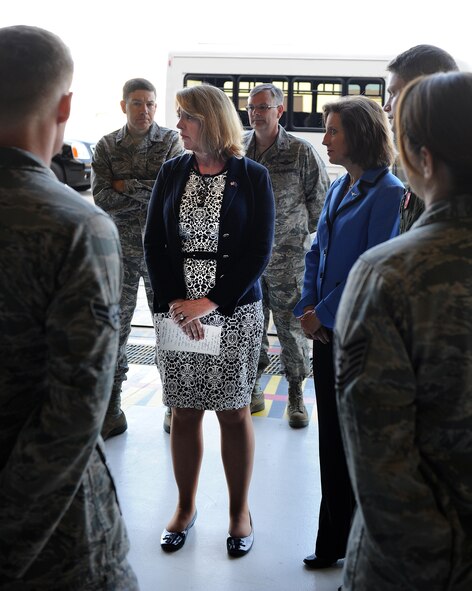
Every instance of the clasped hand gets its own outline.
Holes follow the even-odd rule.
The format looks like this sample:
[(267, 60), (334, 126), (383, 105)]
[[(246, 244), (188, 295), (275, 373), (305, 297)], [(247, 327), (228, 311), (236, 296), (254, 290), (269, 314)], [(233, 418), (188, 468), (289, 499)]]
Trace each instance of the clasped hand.
[(314, 309), (309, 309), (305, 311), (303, 315), (299, 317), (301, 323), (301, 327), (306, 337), (312, 340), (317, 340), (325, 344), (330, 343), (330, 338), (327, 329), (323, 326), (318, 318)]
[(199, 318), (216, 309), (217, 305), (206, 297), (194, 300), (182, 299), (173, 300), (170, 304), (170, 317), (184, 332), (187, 336), (193, 340), (200, 340), (204, 338), (204, 330)]

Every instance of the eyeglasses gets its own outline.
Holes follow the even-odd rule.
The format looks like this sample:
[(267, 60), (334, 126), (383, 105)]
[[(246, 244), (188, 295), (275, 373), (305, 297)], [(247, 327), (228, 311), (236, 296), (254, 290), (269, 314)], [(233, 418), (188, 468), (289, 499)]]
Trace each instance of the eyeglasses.
[(264, 104), (258, 105), (248, 104), (245, 108), (248, 112), (252, 112), (256, 110), (261, 112), (265, 112), (270, 109), (275, 108), (277, 108), (281, 105), (270, 105)]

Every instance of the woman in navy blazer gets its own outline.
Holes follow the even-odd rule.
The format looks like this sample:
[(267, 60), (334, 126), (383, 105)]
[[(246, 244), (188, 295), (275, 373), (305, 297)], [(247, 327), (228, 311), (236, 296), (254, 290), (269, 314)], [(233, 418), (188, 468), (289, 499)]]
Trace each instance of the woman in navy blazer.
[[(206, 296), (218, 305), (218, 311), (224, 315), (231, 314), (236, 306), (260, 300), (262, 296), (259, 278), (269, 261), (272, 246), (274, 206), (271, 182), (266, 168), (250, 159), (232, 156), (226, 164), (228, 174), (221, 207), (218, 238), (216, 281)], [(154, 311), (159, 312), (167, 311), (172, 300), (186, 296), (183, 268), (183, 258), (178, 223), (180, 201), (190, 172), (195, 165), (195, 156), (189, 153), (168, 161), (162, 166), (150, 200), (145, 236), (146, 259), (154, 295)]]
[(303, 560), (309, 568), (327, 568), (344, 556), (354, 507), (354, 500), (346, 465), (337, 412), (333, 360), (332, 331), (339, 302), (350, 270), (359, 256), (368, 249), (389, 239), (398, 216), (399, 205), (404, 192), (403, 184), (388, 170), (395, 156), (391, 135), (386, 117), (380, 106), (368, 98), (356, 96), (325, 105), (323, 110), (326, 131), (323, 142), (327, 149), (330, 162), (344, 166), (348, 173), (335, 181), (329, 189), (318, 225), (315, 239), (305, 261), (305, 275), (302, 296), (294, 311), (300, 319), (306, 337), (313, 339), (313, 366), (319, 426), (319, 450), (322, 496), (315, 553)]
[[(259, 279), (270, 258), (274, 227), (274, 198), (267, 168), (242, 156), (242, 126), (233, 104), (224, 92), (210, 85), (184, 88), (176, 94), (178, 127), (185, 148), (191, 152), (167, 162), (162, 166), (151, 196), (144, 239), (145, 255), (154, 296), (158, 362), (163, 386), (163, 403), (172, 408), (171, 445), (174, 471), (179, 494), (176, 511), (161, 535), (161, 546), (164, 551), (177, 551), (184, 545), (188, 531), (196, 519), (195, 499), (203, 451), (202, 421), (205, 410), (215, 410), (220, 424), (222, 456), (229, 492), (229, 535), (226, 542), (227, 553), (236, 557), (245, 555), (252, 548), (254, 533), (248, 502), (248, 493), (252, 472), (254, 452), (254, 437), (249, 405), (256, 374), (263, 329), (263, 315)], [(187, 344), (204, 340), (211, 327), (221, 329), (219, 354), (164, 349), (160, 341), (170, 321), (188, 337)]]

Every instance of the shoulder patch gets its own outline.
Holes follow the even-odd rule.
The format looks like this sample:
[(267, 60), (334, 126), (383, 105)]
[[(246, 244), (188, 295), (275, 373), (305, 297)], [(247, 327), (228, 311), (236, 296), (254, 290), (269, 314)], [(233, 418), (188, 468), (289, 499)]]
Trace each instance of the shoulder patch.
[(91, 308), (93, 316), (100, 322), (104, 322), (110, 325), (113, 329), (118, 330), (120, 327), (120, 308), (119, 304), (112, 304), (108, 306), (98, 301), (94, 300), (91, 304)]

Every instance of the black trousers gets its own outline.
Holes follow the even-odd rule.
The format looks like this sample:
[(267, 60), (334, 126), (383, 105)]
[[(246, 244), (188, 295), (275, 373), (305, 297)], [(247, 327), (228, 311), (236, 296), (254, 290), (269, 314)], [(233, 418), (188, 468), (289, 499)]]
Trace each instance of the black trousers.
[(318, 530), (315, 552), (318, 557), (337, 559), (344, 557), (355, 503), (348, 473), (337, 413), (332, 341), (326, 345), (314, 340), (313, 351), (313, 370), (318, 416), (319, 442), (319, 454), (322, 498), (320, 508)]

